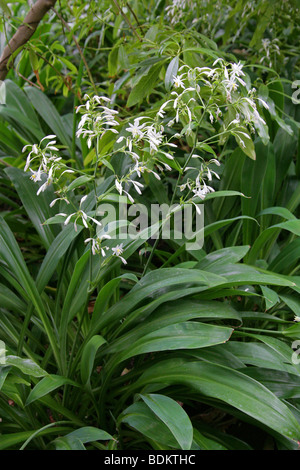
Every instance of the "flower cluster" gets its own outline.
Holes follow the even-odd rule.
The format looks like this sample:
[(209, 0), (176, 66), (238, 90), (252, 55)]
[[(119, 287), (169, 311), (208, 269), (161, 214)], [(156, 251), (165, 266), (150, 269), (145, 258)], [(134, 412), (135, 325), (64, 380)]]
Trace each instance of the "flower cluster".
[(256, 97), (256, 90), (248, 87), (242, 63), (227, 63), (219, 57), (214, 63), (212, 68), (206, 67), (198, 67), (192, 68), (185, 65), (179, 69), (179, 75), (173, 76), (173, 85), (175, 89), (171, 93), (171, 99), (167, 100), (159, 109), (158, 116), (165, 120), (167, 110), (173, 114), (167, 125), (172, 127), (182, 121), (184, 125), (179, 135), (191, 136), (204, 115), (208, 113), (211, 125), (223, 116), (223, 132), (234, 133), (235, 128), (241, 131), (242, 126), (246, 135), (248, 126), (252, 133), (255, 129), (259, 131), (261, 126), (266, 124), (257, 109), (258, 102), (268, 109), (268, 105), (262, 100)]
[(120, 124), (115, 119), (118, 112), (104, 105), (104, 103), (109, 104), (111, 100), (107, 97), (103, 96), (94, 96), (91, 98), (86, 94), (84, 97), (86, 104), (78, 106), (76, 113), (77, 112), (83, 113), (81, 119), (78, 125), (78, 129), (76, 135), (79, 139), (79, 137), (87, 138), (87, 142), (88, 148), (91, 148), (93, 140), (96, 137), (100, 139), (106, 132), (110, 131), (117, 134), (119, 132), (114, 128)]
[(85, 242), (86, 243), (91, 243), (92, 255), (100, 254), (104, 257), (106, 256), (106, 252), (107, 252), (109, 248), (106, 246), (102, 246), (102, 243), (104, 239), (110, 239), (112, 238), (108, 235), (102, 235), (101, 237), (91, 238), (86, 239)]
[(206, 162), (202, 157), (197, 154), (193, 154), (191, 158), (196, 158), (201, 161), (200, 168), (198, 167), (189, 166), (185, 168), (185, 171), (192, 170), (198, 172), (196, 179), (187, 178), (187, 181), (180, 186), (180, 191), (185, 191), (183, 190), (188, 189), (192, 195), (191, 199), (200, 197), (199, 198), (204, 201), (206, 195), (211, 192), (215, 191), (213, 187), (207, 185), (206, 182), (207, 179), (210, 183), (215, 175), (216, 179), (220, 179), (219, 175), (213, 169), (209, 168), (211, 164), (215, 164), (216, 166), (220, 166), (220, 162), (216, 159), (212, 159)]
[(273, 61), (275, 57), (280, 55), (280, 49), (278, 44), (279, 42), (278, 38), (275, 38), (271, 40), (269, 38), (266, 38), (262, 39), (262, 46), (259, 51), (260, 54), (263, 54), (261, 58), (260, 59), (260, 63), (267, 63), (270, 68), (273, 66)]
[(167, 17), (172, 25), (175, 25), (179, 23), (187, 13), (187, 10), (192, 11), (194, 11), (198, 3), (192, 0), (172, 0), (171, 4), (165, 8), (167, 16)]
[(144, 172), (151, 173), (160, 181), (160, 177), (159, 172), (168, 171), (172, 169), (165, 160), (173, 160), (172, 148), (176, 148), (176, 144), (169, 142), (164, 132), (164, 127), (158, 123), (156, 118), (151, 120), (149, 117), (137, 117), (133, 123), (129, 123), (125, 130), (130, 135), (126, 136), (120, 136), (117, 140), (118, 144), (123, 143), (123, 145), (119, 150), (131, 157), (133, 164), (130, 168), (127, 174), (120, 179), (116, 177), (115, 184), (116, 188), (121, 196), (124, 192), (128, 197), (131, 202), (135, 201), (124, 187), (125, 184), (132, 185), (138, 194), (141, 194), (141, 190), (144, 185), (135, 179), (140, 178)]
[[(66, 173), (73, 173), (74, 171), (68, 168), (63, 164), (61, 162), (62, 158), (57, 156), (58, 149), (55, 145), (57, 140), (50, 140), (52, 139), (56, 139), (56, 135), (48, 135), (41, 140), (39, 144), (27, 145), (23, 148), (22, 152), (29, 151), (26, 149), (31, 149), (27, 157), (24, 171), (29, 171), (32, 173), (31, 178), (34, 182), (41, 182), (43, 175), (46, 177), (46, 181), (40, 186), (37, 192), (37, 195), (46, 190), (48, 186), (54, 182), (58, 182), (62, 175)], [(33, 170), (30, 165), (35, 162), (38, 159), (38, 170)], [(48, 141), (49, 141), (44, 146), (44, 141)]]
[[(195, 198), (205, 199), (206, 195), (214, 190), (211, 184), (214, 177), (219, 178), (217, 172), (211, 169), (211, 165), (220, 165), (212, 146), (219, 141), (219, 136), (232, 134), (243, 143), (245, 138), (250, 138), (248, 129), (265, 123), (257, 110), (255, 90), (247, 87), (247, 79), (241, 63), (230, 64), (219, 58), (211, 67), (198, 67), (192, 68), (185, 65), (180, 68), (177, 75), (173, 77), (173, 88), (168, 98), (160, 107), (155, 117), (141, 116), (135, 118), (123, 126), (122, 134), (117, 136), (115, 149), (98, 160), (100, 140), (108, 132), (119, 134), (118, 128), (121, 124), (117, 119), (118, 112), (111, 108), (111, 100), (104, 96), (84, 96), (85, 104), (78, 107), (77, 112), (82, 114), (78, 127), (77, 136), (86, 139), (89, 149), (96, 139), (96, 159), (94, 176), (101, 160), (120, 153), (128, 157), (129, 163), (123, 175), (115, 175), (114, 185), (106, 190), (110, 192), (116, 190), (119, 195), (125, 194), (131, 203), (135, 203), (131, 189), (141, 196), (144, 185), (141, 179), (145, 173), (152, 173), (159, 181), (166, 171), (177, 169), (184, 177), (183, 182), (179, 187), (182, 193), (181, 202), (195, 204)], [(42, 175), (46, 174), (46, 180), (38, 190), (38, 194), (52, 183), (58, 183), (61, 175), (75, 171), (64, 165), (57, 153), (55, 136), (51, 135), (44, 138), (39, 145), (27, 146), (23, 149), (31, 148), (26, 163), (25, 170), (30, 169), (33, 181), (42, 181)], [(64, 218), (64, 226), (72, 222), (76, 231), (78, 222), (90, 231), (90, 237), (84, 241), (91, 244), (91, 253), (106, 256), (109, 249), (103, 243), (109, 236), (93, 236), (94, 226), (102, 226), (95, 216), (99, 199), (94, 188), (96, 205), (92, 214), (83, 208), (88, 195), (81, 195), (78, 209), (71, 213), (61, 212), (57, 215)], [(181, 154), (185, 139), (190, 152), (186, 154), (184, 164), (181, 168), (175, 157), (175, 151)], [(111, 249), (111, 255), (119, 257), (123, 263), (127, 263), (123, 255), (123, 245), (119, 245)], [(69, 202), (67, 195), (68, 188), (57, 190), (59, 196), (51, 204), (52, 208), (58, 199)], [(203, 156), (204, 152), (212, 154), (216, 157), (208, 161)], [(36, 160), (40, 161), (37, 171), (31, 169), (31, 165)], [(204, 133), (199, 133), (205, 118), (211, 123), (206, 123)], [(213, 124), (217, 121), (219, 131), (215, 130)], [(207, 128), (212, 135), (206, 139)], [(261, 100), (261, 104), (267, 108), (266, 104)], [(190, 161), (195, 161), (194, 165), (190, 166)], [(182, 143), (178, 149), (178, 141)]]
[(89, 228), (88, 222), (90, 220), (100, 227), (102, 225), (99, 221), (94, 218), (90, 216), (82, 210), (82, 205), (85, 201), (87, 199), (87, 195), (86, 195), (82, 197), (80, 201), (79, 210), (75, 212), (70, 214), (62, 213), (56, 214), (59, 216), (65, 217), (64, 225), (68, 225), (71, 220), (71, 219), (75, 219), (74, 222), (74, 226), (76, 232), (77, 230), (77, 220), (81, 220), (84, 226), (84, 227)]

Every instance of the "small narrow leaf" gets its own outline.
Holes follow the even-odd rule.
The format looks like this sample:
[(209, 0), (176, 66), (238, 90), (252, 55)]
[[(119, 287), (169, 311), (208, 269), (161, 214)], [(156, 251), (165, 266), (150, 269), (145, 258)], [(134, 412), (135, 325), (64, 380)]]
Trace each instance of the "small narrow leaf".
[(88, 342), (85, 346), (83, 350), (81, 361), (81, 379), (83, 384), (89, 383), (90, 378), (93, 368), (95, 358), (97, 351), (102, 345), (106, 343), (106, 340), (101, 336), (95, 334)]
[(79, 385), (65, 377), (60, 376), (56, 375), (50, 375), (45, 377), (39, 382), (37, 384), (30, 393), (26, 401), (26, 406), (50, 393), (60, 387), (67, 384), (75, 386), (79, 387)]
[(165, 86), (167, 91), (170, 91), (171, 88), (173, 83), (174, 77), (175, 76), (177, 75), (179, 63), (179, 57), (177, 56), (173, 58), (167, 68), (165, 78)]

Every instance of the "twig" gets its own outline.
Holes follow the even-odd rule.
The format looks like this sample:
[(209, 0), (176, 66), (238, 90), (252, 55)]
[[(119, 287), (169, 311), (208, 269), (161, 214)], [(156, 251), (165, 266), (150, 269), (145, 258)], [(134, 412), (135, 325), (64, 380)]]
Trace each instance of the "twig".
[(71, 31), (71, 29), (68, 24), (65, 20), (55, 8), (53, 7), (52, 9), (66, 28), (72, 35), (72, 38), (76, 46), (84, 64), (88, 74), (89, 78), (89, 79), (96, 94), (97, 94), (97, 89), (92, 76), (91, 72), (84, 55), (82, 50), (76, 38)]
[(129, 3), (127, 2), (126, 4), (128, 8), (132, 14), (140, 30), (142, 35), (144, 35), (144, 31), (142, 26), (139, 22), (137, 17), (134, 11), (131, 7)]
[(17, 75), (32, 86), (35, 87), (40, 90), (41, 88), (30, 80), (24, 76), (17, 70), (16, 71)]
[(17, 53), (29, 40), (35, 32), (40, 22), (46, 14), (55, 4), (57, 0), (38, 0), (32, 7), (26, 16), (23, 22), (18, 29), (6, 46), (4, 50), (0, 59), (0, 80), (4, 80), (9, 70), (13, 65), (10, 60), (15, 52)]
[(123, 10), (118, 3), (117, 0), (113, 0), (113, 1), (119, 12), (123, 17), (127, 23), (130, 28), (138, 39), (138, 40), (142, 42), (142, 38), (139, 35), (136, 30), (131, 23), (127, 16), (123, 11)]

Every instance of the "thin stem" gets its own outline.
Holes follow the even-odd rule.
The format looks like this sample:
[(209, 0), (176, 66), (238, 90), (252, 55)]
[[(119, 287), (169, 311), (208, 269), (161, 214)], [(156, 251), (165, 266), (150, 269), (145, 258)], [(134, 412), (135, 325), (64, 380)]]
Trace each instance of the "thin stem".
[[(173, 205), (175, 197), (176, 197), (176, 193), (181, 177), (185, 170), (196, 148), (197, 143), (198, 139), (198, 132), (204, 116), (206, 111), (206, 108), (204, 108), (203, 113), (199, 122), (196, 129), (194, 144), (192, 149), (182, 169), (182, 173), (179, 173), (175, 187), (173, 193), (170, 205), (171, 206)], [(159, 242), (159, 239), (162, 227), (163, 227), (163, 222), (161, 228), (160, 226), (158, 237), (155, 242), (152, 249), (149, 257), (147, 261), (143, 272), (142, 277), (146, 274), (149, 266), (151, 262), (156, 249)]]
[(37, 435), (49, 428), (59, 425), (66, 424), (70, 424), (70, 422), (68, 421), (57, 421), (59, 422), (52, 423), (45, 426), (41, 428), (32, 434), (24, 443), (20, 448), (19, 450), (24, 450), (27, 446), (33, 439), (37, 437)]
[(72, 34), (71, 29), (68, 24), (64, 19), (57, 11), (54, 7), (52, 9), (66, 28), (72, 35), (72, 38), (84, 63), (86, 69), (89, 77), (89, 79), (94, 90), (95, 94), (97, 94), (97, 89), (95, 84), (89, 67), (82, 50), (74, 34)]
[(118, 0), (113, 0), (113, 1), (119, 12), (123, 17), (131, 30), (132, 30), (134, 34), (138, 39), (138, 40), (142, 42), (142, 38), (139, 35), (136, 30), (131, 23), (127, 16), (124, 12), (122, 8), (117, 1)]
[(144, 32), (142, 27), (138, 20), (138, 19), (134, 11), (128, 2), (127, 1), (126, 5), (132, 14), (140, 30), (142, 35), (144, 35)]
[[(96, 158), (94, 170), (93, 179), (94, 194), (95, 200), (95, 210), (94, 217), (96, 217), (97, 209), (97, 194), (96, 177), (98, 165), (98, 151), (99, 141), (99, 137), (97, 137), (95, 147), (95, 158)], [(90, 281), (90, 287), (92, 284), (92, 263), (93, 259), (92, 246), (92, 239), (90, 242), (90, 275), (89, 273)], [(90, 238), (92, 238), (92, 234), (90, 231)]]

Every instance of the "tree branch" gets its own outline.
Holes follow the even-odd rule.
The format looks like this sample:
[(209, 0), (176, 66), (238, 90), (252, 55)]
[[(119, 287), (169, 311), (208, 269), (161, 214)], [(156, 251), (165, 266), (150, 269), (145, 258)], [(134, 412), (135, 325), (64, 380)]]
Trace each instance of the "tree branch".
[(54, 7), (57, 0), (37, 0), (28, 13), (25, 18), (23, 22), (9, 42), (4, 49), (0, 59), (0, 80), (4, 80), (9, 70), (12, 66), (12, 61), (10, 61), (11, 57), (16, 51), (27, 43), (32, 36), (36, 30), (40, 22), (49, 10)]

